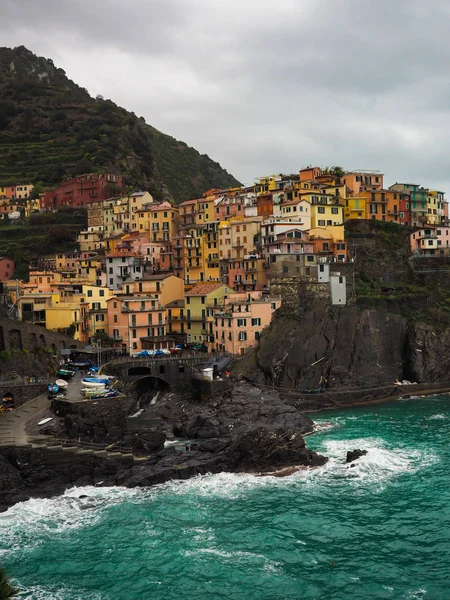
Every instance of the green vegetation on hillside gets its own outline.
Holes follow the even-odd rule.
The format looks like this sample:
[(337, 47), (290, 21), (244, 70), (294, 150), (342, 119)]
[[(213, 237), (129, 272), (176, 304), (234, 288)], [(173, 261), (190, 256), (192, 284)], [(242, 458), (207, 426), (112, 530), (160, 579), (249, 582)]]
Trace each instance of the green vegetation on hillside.
[(16, 224), (8, 221), (0, 222), (0, 256), (7, 256), (15, 261), (15, 269), (14, 278), (21, 279), (28, 279), (28, 266), (31, 259), (59, 252), (66, 252), (78, 249), (76, 239), (79, 232), (87, 226), (87, 214), (85, 209), (67, 209), (54, 213), (42, 213), (32, 215), (29, 222)]
[(178, 201), (199, 196), (210, 187), (223, 188), (238, 185), (238, 181), (207, 156), (146, 124), (144, 120), (118, 106), (109, 100), (91, 98), (87, 92), (68, 79), (62, 69), (57, 69), (50, 60), (38, 57), (23, 47), (12, 49), (0, 47), (0, 178), (2, 184), (42, 181), (44, 185), (57, 185), (64, 177), (89, 172), (106, 172), (123, 173), (127, 184), (136, 188), (147, 189), (157, 198), (171, 197)]

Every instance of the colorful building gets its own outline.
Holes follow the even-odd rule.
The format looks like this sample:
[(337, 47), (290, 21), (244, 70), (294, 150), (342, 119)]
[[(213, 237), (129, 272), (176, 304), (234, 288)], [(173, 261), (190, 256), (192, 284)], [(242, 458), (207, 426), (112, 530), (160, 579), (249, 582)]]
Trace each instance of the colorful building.
[(411, 251), (424, 256), (449, 255), (450, 253), (450, 227), (444, 226), (427, 225), (426, 227), (417, 230), (410, 234)]
[(278, 298), (272, 298), (265, 296), (259, 292), (249, 293), (230, 293), (219, 308), (214, 309), (214, 320), (213, 325), (215, 349), (232, 354), (243, 355), (248, 349), (257, 345), (265, 328), (270, 325), (273, 313), (280, 307), (282, 301)]
[(97, 202), (122, 193), (124, 188), (123, 179), (121, 175), (107, 174), (92, 173), (82, 175), (63, 181), (58, 187), (53, 190), (53, 207), (71, 206), (86, 206), (93, 202)]
[(167, 327), (165, 310), (156, 297), (150, 296), (142, 296), (113, 296), (107, 300), (108, 328), (108, 335), (119, 343), (131, 353), (140, 351), (146, 348), (156, 349), (173, 347), (173, 341), (167, 339), (166, 332)]
[(222, 304), (227, 295), (233, 291), (230, 287), (219, 282), (211, 282), (207, 283), (201, 283), (195, 286), (190, 290), (186, 292), (185, 298), (186, 320), (186, 330), (188, 342), (202, 342), (210, 348), (214, 342), (213, 321), (214, 308), (216, 308)]
[(5, 281), (13, 277), (14, 274), (15, 264), (13, 260), (9, 258), (5, 257), (0, 257), (0, 281)]

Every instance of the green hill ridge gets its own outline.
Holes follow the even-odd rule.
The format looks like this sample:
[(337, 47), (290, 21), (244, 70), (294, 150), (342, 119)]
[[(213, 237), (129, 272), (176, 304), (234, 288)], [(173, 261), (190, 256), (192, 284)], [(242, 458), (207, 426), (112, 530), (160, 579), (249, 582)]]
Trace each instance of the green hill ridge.
[(0, 184), (42, 181), (44, 185), (56, 185), (65, 177), (88, 172), (110, 172), (123, 174), (127, 185), (148, 190), (157, 198), (171, 198), (178, 202), (201, 195), (205, 190), (239, 185), (238, 181), (217, 163), (204, 154), (146, 124), (144, 119), (100, 97), (92, 98), (86, 90), (70, 80), (62, 69), (56, 67), (52, 60), (36, 56), (24, 46), (13, 48), (0, 48)]

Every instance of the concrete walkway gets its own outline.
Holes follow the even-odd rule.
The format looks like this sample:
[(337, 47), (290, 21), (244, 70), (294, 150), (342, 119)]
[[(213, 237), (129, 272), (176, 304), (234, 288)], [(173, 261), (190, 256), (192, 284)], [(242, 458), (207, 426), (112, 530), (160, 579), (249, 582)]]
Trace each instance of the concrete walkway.
[(25, 403), (17, 408), (13, 411), (0, 418), (0, 446), (8, 446), (12, 445), (21, 446), (28, 445), (28, 440), (25, 428), (27, 423), (30, 419), (35, 418), (50, 408), (50, 402), (47, 397), (47, 393), (44, 394)]

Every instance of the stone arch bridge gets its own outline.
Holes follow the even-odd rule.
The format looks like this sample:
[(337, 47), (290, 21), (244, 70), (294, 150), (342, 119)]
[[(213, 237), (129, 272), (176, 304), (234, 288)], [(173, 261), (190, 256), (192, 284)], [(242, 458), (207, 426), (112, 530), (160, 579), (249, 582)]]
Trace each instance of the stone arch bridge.
[(48, 330), (40, 326), (16, 320), (4, 319), (0, 319), (0, 351), (26, 350), (33, 352), (45, 347), (51, 348), (55, 355), (61, 349), (73, 348), (74, 349), (84, 347), (81, 343), (60, 333)]
[(138, 385), (138, 382), (144, 383), (148, 383), (148, 388), (152, 385), (156, 387), (160, 385), (165, 388), (177, 393), (186, 393), (191, 390), (192, 378), (194, 371), (204, 364), (217, 357), (209, 355), (199, 355), (192, 357), (170, 357), (158, 359), (156, 358), (143, 358), (121, 357), (106, 364), (102, 367), (101, 372), (117, 376), (121, 379)]

